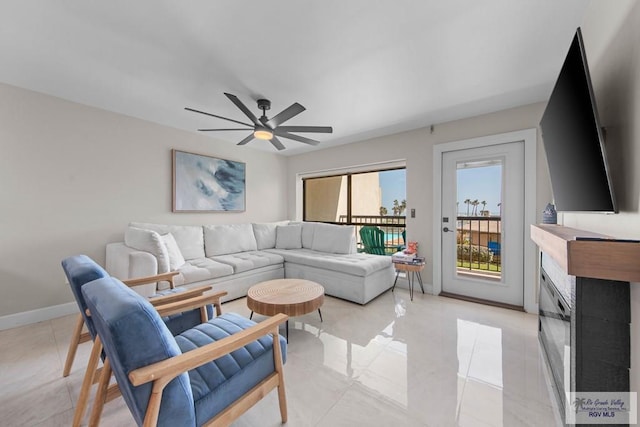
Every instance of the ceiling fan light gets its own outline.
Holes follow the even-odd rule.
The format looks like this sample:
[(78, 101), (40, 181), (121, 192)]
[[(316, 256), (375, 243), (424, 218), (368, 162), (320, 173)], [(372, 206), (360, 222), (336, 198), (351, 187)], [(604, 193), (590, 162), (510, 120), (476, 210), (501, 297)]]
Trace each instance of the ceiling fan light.
[(267, 129), (262, 128), (264, 129), (256, 129), (254, 132), (254, 137), (258, 139), (265, 140), (270, 140), (273, 138), (273, 134), (274, 133)]

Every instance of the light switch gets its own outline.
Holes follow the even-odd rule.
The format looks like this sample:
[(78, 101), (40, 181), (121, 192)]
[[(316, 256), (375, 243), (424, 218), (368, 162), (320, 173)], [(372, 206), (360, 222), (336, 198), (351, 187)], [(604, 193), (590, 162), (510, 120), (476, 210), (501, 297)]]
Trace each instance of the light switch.
[(411, 218), (415, 218), (415, 208), (412, 208), (411, 211)]

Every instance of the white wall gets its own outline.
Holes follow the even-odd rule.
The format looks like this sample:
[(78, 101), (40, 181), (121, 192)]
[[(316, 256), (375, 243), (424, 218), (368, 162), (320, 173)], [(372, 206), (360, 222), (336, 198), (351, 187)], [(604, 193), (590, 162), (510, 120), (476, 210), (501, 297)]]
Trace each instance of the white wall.
[[(184, 224), (201, 224), (273, 221), (287, 218), (286, 157), (240, 147), (195, 133), (186, 132), (6, 85), (0, 84), (0, 241), (0, 317), (74, 301), (60, 266), (60, 260), (69, 255), (85, 253), (104, 265), (105, 243), (122, 240), (125, 226), (131, 221)], [(245, 162), (247, 174), (246, 213), (171, 213), (171, 148)]]
[[(606, 144), (613, 182), (620, 211), (619, 215), (583, 214), (559, 214), (559, 221), (566, 226), (608, 234), (620, 238), (640, 239), (640, 2), (639, 1), (592, 2), (583, 20), (582, 29), (598, 109), (601, 121), (606, 130)], [(640, 282), (631, 285), (632, 320), (631, 331), (631, 391), (640, 392)]]
[[(294, 218), (302, 212), (296, 208), (301, 201), (296, 199), (296, 179), (298, 175), (317, 171), (341, 168), (346, 168), (395, 160), (406, 160), (407, 176), (407, 212), (416, 208), (416, 218), (407, 217), (407, 239), (418, 241), (420, 254), (427, 258), (427, 266), (423, 278), (431, 284), (433, 269), (430, 262), (433, 258), (432, 254), (433, 192), (432, 156), (434, 144), (537, 127), (545, 105), (539, 103), (485, 115), (436, 125), (432, 134), (429, 128), (425, 128), (314, 152), (290, 157), (288, 167), (288, 177), (289, 217)], [(547, 168), (540, 139), (538, 142), (537, 205), (536, 211), (540, 213), (546, 204), (551, 200)], [(537, 159), (525, 159), (530, 162)]]

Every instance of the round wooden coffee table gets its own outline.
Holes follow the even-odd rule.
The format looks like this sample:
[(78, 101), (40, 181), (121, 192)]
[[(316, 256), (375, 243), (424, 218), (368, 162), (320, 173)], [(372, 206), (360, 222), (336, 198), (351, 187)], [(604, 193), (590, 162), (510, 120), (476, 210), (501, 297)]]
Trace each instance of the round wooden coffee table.
[[(252, 310), (250, 318), (252, 318), (254, 312), (267, 316), (272, 316), (279, 313), (285, 314), (291, 317), (303, 315), (318, 310), (322, 322), (322, 315), (320, 309), (324, 301), (324, 288), (320, 285), (312, 281), (300, 279), (277, 279), (260, 283), (249, 288), (247, 295), (247, 307)], [(286, 337), (288, 343), (288, 320), (286, 323)]]

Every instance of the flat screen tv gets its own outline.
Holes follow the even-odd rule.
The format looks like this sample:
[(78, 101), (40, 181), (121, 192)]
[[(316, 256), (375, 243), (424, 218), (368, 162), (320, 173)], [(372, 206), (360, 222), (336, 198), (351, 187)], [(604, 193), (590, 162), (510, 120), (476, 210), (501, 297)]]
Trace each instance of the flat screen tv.
[(540, 124), (549, 170), (555, 205), (558, 211), (618, 213), (606, 156), (603, 133), (599, 120), (581, 32), (578, 28), (547, 105)]

